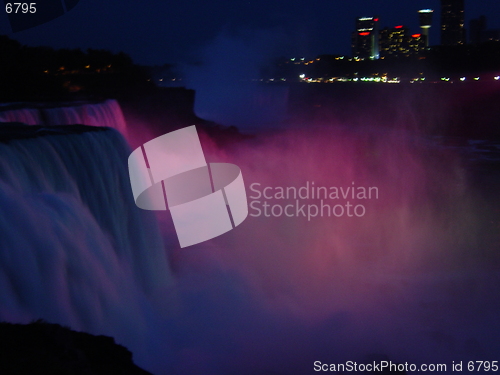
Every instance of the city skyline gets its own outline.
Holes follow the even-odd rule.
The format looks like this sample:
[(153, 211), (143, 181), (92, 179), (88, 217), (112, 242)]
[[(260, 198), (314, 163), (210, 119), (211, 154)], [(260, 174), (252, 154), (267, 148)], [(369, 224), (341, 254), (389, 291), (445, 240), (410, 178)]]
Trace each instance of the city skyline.
[(464, 45), (468, 43), (479, 43), (488, 40), (500, 40), (500, 29), (489, 30), (487, 26), (487, 17), (483, 15), (476, 19), (471, 19), (469, 33), (465, 24), (465, 0), (440, 0), (440, 19), (438, 25), (440, 32), (440, 43), (430, 43), (430, 30), (433, 24), (435, 10), (428, 8), (418, 10), (420, 32), (416, 33), (402, 23), (392, 27), (386, 26), (382, 28), (380, 24), (380, 15), (375, 15), (368, 17), (355, 18), (355, 29), (352, 33), (351, 39), (352, 47), (352, 58), (372, 59), (399, 57), (419, 56), (429, 47), (434, 45), (451, 46)]
[[(0, 33), (8, 35), (26, 45), (35, 46), (45, 45), (57, 48), (108, 49), (115, 52), (123, 51), (131, 56), (136, 63), (150, 65), (160, 65), (166, 63), (199, 62), (205, 48), (210, 48), (218, 38), (230, 39), (249, 49), (247, 53), (256, 55), (315, 56), (322, 54), (351, 54), (351, 36), (356, 18), (379, 15), (381, 28), (404, 24), (413, 33), (420, 33), (418, 10), (427, 8), (434, 9), (433, 23), (430, 32), (431, 45), (440, 44), (440, 0), (419, 0), (409, 3), (395, 0), (374, 2), (366, 0), (339, 2), (320, 1), (313, 3), (300, 0), (292, 0), (285, 4), (276, 0), (269, 1), (257, 0), (235, 5), (228, 1), (210, 5), (200, 2), (189, 5), (179, 2), (153, 2), (124, 7), (122, 2), (112, 0), (102, 5), (95, 0), (82, 0), (75, 8), (64, 16), (38, 27), (18, 33), (11, 33), (7, 26), (5, 14), (0, 15)], [(465, 0), (465, 27), (468, 31), (470, 20), (486, 14), (489, 29), (500, 29), (500, 17), (490, 16), (500, 13), (500, 1), (486, 0), (478, 4)], [(67, 32), (60, 33), (61, 28)]]

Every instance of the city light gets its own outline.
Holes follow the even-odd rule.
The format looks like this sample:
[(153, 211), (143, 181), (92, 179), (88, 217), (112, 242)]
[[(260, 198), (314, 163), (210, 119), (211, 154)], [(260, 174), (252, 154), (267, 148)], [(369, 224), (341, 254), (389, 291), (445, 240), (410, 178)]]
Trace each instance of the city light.
[[(407, 25), (399, 24), (379, 30), (379, 17), (361, 17), (356, 19), (356, 29), (351, 33), (352, 43), (352, 56), (332, 56), (328, 57), (337, 60), (344, 60), (351, 62), (365, 62), (370, 60), (385, 59), (389, 58), (423, 60), (428, 57), (425, 51), (430, 51), (429, 42), (429, 31), (434, 10), (429, 8), (418, 10), (420, 30), (413, 34)], [(315, 82), (325, 83), (330, 82), (365, 82), (388, 83), (428, 83), (446, 82), (450, 83), (470, 81), (479, 81), (481, 77), (442, 77), (433, 79), (429, 76), (427, 81), (423, 73), (416, 74), (413, 78), (405, 77), (402, 81), (400, 77), (388, 78), (386, 73), (373, 73), (369, 76), (361, 77), (356, 73), (350, 77), (332, 77), (328, 78), (305, 68), (307, 72), (299, 75), (300, 81), (308, 83)], [(289, 59), (296, 65), (307, 65), (314, 64), (319, 58), (309, 60), (302, 57)], [(493, 77), (495, 81), (500, 81), (500, 75)], [(322, 65), (320, 69), (326, 69)]]

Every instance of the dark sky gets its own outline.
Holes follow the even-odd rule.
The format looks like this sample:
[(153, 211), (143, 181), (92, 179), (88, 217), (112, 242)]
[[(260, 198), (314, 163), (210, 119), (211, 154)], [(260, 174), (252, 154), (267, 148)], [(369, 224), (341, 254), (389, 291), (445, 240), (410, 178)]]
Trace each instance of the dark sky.
[[(262, 52), (276, 55), (313, 57), (323, 53), (350, 54), (350, 34), (354, 27), (354, 18), (358, 16), (380, 15), (382, 27), (403, 24), (418, 32), (418, 18), (416, 11), (423, 8), (436, 9), (430, 44), (439, 42), (439, 0), (328, 0), (252, 0), (248, 1), (220, 0), (213, 2), (205, 0), (141, 0), (81, 0), (76, 7), (65, 15), (46, 24), (21, 32), (12, 34), (6, 23), (5, 12), (0, 12), (0, 33), (7, 34), (25, 44), (73, 48), (99, 48), (128, 52), (138, 64), (154, 64), (192, 62), (199, 58), (201, 49), (213, 42), (216, 37), (223, 35), (249, 42), (256, 53)], [(466, 0), (466, 27), (469, 20), (482, 14), (488, 15), (489, 28), (500, 28), (500, 0)]]

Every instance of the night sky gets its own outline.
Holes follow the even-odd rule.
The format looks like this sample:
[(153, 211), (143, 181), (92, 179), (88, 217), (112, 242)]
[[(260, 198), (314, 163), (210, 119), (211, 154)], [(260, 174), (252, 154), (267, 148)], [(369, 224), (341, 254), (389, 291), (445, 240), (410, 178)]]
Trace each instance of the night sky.
[[(370, 0), (256, 0), (248, 1), (220, 0), (213, 2), (202, 0), (181, 1), (175, 0), (126, 1), (122, 0), (82, 0), (73, 10), (61, 17), (48, 23), (19, 33), (11, 33), (4, 12), (0, 12), (0, 34), (7, 34), (23, 43), (31, 46), (46, 45), (58, 48), (87, 48), (108, 49), (116, 52), (123, 51), (131, 55), (135, 62), (149, 65), (169, 63), (197, 62), (200, 58), (201, 51), (219, 36), (235, 38), (251, 43), (256, 54), (264, 53), (270, 56), (298, 56), (313, 57), (323, 53), (350, 55), (350, 35), (354, 27), (354, 17), (380, 15), (381, 27), (402, 24), (409, 26), (413, 32), (419, 32), (417, 9), (430, 8), (435, 10), (430, 44), (439, 43), (439, 0), (386, 0), (382, 1)], [(488, 15), (488, 28), (500, 28), (500, 0), (466, 0), (466, 28), (470, 19), (483, 14)]]

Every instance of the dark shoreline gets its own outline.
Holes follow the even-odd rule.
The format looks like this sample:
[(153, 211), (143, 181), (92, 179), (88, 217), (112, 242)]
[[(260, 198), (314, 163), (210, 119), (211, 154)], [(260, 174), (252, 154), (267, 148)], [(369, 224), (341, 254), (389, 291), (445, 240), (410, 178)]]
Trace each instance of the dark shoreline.
[(5, 375), (38, 374), (49, 374), (124, 375), (152, 375), (135, 365), (132, 359), (132, 353), (126, 348), (115, 343), (114, 338), (101, 335), (97, 336), (82, 332), (77, 332), (57, 324), (51, 324), (41, 320), (28, 324), (0, 323), (0, 334), (2, 338), (0, 345), (0, 373)]

